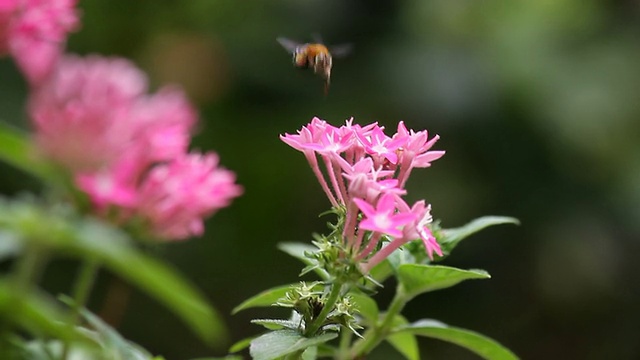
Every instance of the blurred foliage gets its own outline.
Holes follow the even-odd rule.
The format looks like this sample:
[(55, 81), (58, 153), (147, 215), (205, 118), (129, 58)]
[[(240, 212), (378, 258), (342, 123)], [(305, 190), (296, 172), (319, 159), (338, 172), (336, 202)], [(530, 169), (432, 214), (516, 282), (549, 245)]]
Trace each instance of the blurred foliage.
[[(295, 131), (316, 115), (337, 125), (353, 115), (360, 123), (375, 121), (393, 127), (401, 119), (414, 129), (426, 128), (442, 137), (437, 147), (448, 152), (443, 159), (409, 181), (409, 193), (432, 203), (434, 216), (449, 228), (486, 213), (519, 217), (523, 226), (490, 229), (446, 259), (449, 266), (486, 268), (493, 276), (492, 282), (464, 284), (449, 291), (421, 296), (408, 306), (407, 319), (414, 320), (426, 313), (447, 323), (462, 324), (498, 340), (523, 358), (635, 359), (640, 355), (636, 320), (640, 315), (640, 283), (634, 264), (640, 249), (640, 135), (639, 66), (640, 7), (636, 1), (556, 0), (514, 1), (428, 0), (424, 1), (248, 0), (135, 1), (79, 1), (83, 12), (83, 29), (70, 37), (69, 51), (130, 57), (147, 71), (154, 86), (170, 81), (183, 85), (201, 110), (201, 128), (195, 147), (219, 151), (223, 164), (236, 172), (247, 193), (208, 222), (206, 237), (166, 247), (166, 256), (203, 290), (216, 307), (227, 313), (243, 299), (267, 287), (290, 282), (297, 276), (298, 263), (276, 249), (278, 241), (310, 241), (310, 233), (322, 229), (324, 220), (316, 217), (329, 206), (301, 156), (279, 141), (278, 134)], [(170, 359), (209, 355), (212, 351), (197, 340), (174, 318), (142, 295), (134, 292), (120, 328), (125, 337)], [(354, 52), (350, 57), (335, 61), (330, 94), (323, 98), (321, 82), (309, 73), (296, 71), (274, 38), (281, 35), (305, 42), (316, 31), (330, 44), (353, 42)], [(23, 111), (26, 88), (9, 59), (0, 59), (0, 119), (24, 128), (29, 127)], [(23, 173), (1, 164), (0, 192), (8, 194), (39, 186)], [(248, 322), (260, 309), (226, 317), (235, 340), (255, 334), (260, 328)], [(435, 341), (420, 342), (431, 358), (471, 358), (463, 350)], [(74, 272), (69, 263), (57, 262), (44, 276), (44, 284), (52, 291), (66, 286), (60, 281)], [(88, 307), (95, 309), (102, 304), (98, 293)], [(159, 326), (148, 326), (151, 313)], [(465, 306), (470, 296), (474, 296), (474, 307)]]

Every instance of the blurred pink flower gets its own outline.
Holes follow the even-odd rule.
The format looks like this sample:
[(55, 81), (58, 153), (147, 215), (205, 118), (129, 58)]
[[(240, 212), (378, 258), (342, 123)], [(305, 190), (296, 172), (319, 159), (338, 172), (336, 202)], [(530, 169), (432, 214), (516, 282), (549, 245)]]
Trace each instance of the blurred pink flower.
[(36, 140), (42, 152), (49, 158), (75, 172), (103, 170), (120, 161), (125, 151), (128, 157), (138, 159), (140, 171), (153, 162), (169, 160), (186, 152), (190, 138), (190, 133), (197, 120), (196, 113), (182, 92), (175, 88), (164, 88), (154, 95), (146, 95), (147, 81), (145, 75), (127, 60), (116, 58), (66, 56), (61, 60), (58, 68), (51, 78), (32, 94), (28, 108), (36, 131)]
[(0, 0), (0, 55), (10, 54), (32, 85), (37, 85), (44, 81), (53, 70), (62, 51), (67, 34), (79, 26), (78, 12), (75, 7), (77, 0)]
[(28, 111), (35, 129), (36, 142), (44, 155), (74, 172), (83, 172), (101, 169), (112, 165), (126, 151), (130, 150), (136, 139), (141, 124), (132, 117), (133, 109), (146, 90), (146, 76), (127, 60), (115, 58), (65, 56), (60, 62), (58, 69), (46, 83), (31, 94)]
[(235, 175), (230, 171), (218, 167), (219, 158), (215, 153), (202, 154), (189, 154), (179, 157), (169, 163), (155, 166), (143, 181), (139, 190), (139, 201), (136, 209), (136, 215), (149, 222), (155, 235), (161, 238), (177, 240), (187, 238), (194, 235), (201, 235), (203, 231), (203, 217), (209, 216), (219, 209), (228, 206), (233, 198), (239, 196), (242, 192), (241, 187), (235, 184)]
[(146, 224), (151, 228), (147, 232), (164, 240), (181, 239), (203, 232), (203, 218), (228, 205), (232, 199), (241, 193), (241, 188), (234, 183), (234, 173), (218, 167), (218, 157), (214, 154), (200, 155), (187, 153), (192, 131), (198, 115), (181, 90), (173, 87), (164, 87), (154, 94), (147, 94), (147, 83), (145, 75), (129, 61), (117, 58), (65, 56), (52, 76), (32, 93), (28, 108), (35, 130), (35, 139), (41, 153), (71, 173), (77, 186), (89, 196), (97, 214), (107, 216), (119, 222), (136, 221)]

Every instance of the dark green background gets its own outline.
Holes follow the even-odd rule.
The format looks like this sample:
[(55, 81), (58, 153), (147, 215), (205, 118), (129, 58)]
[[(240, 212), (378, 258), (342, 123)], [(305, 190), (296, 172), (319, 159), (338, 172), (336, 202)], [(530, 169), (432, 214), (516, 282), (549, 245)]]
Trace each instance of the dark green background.
[[(352, 116), (361, 124), (377, 121), (393, 130), (399, 120), (442, 137), (436, 147), (448, 152), (430, 168), (414, 172), (409, 184), (408, 201), (426, 198), (445, 227), (455, 227), (481, 215), (508, 215), (518, 217), (523, 225), (494, 228), (468, 239), (445, 263), (464, 268), (480, 267), (492, 273), (492, 280), (472, 282), (415, 299), (405, 313), (410, 320), (428, 317), (478, 331), (498, 340), (525, 359), (637, 359), (640, 355), (640, 288), (636, 264), (640, 249), (640, 8), (635, 1), (555, 0), (432, 0), (410, 1), (247, 0), (133, 1), (81, 1), (83, 29), (69, 38), (69, 52), (129, 57), (148, 73), (153, 88), (168, 82), (180, 83), (200, 110), (201, 125), (192, 147), (219, 152), (223, 165), (235, 171), (246, 193), (209, 221), (205, 237), (167, 246), (160, 254), (190, 278), (225, 315), (243, 299), (268, 287), (296, 281), (301, 265), (275, 248), (279, 241), (310, 241), (311, 233), (324, 231), (324, 221), (316, 216), (329, 206), (302, 155), (282, 143), (277, 135), (297, 130), (315, 115), (337, 125)], [(145, 296), (134, 292), (119, 330), (126, 336), (170, 360), (225, 353), (202, 345), (174, 316)], [(335, 60), (330, 95), (323, 98), (321, 80), (291, 67), (290, 58), (274, 39), (281, 35), (306, 42), (317, 31), (329, 44), (352, 43), (355, 51), (348, 58)], [(0, 59), (0, 119), (28, 128), (23, 110), (27, 89), (10, 59)], [(262, 329), (249, 323), (250, 318), (274, 315), (274, 309), (260, 309), (226, 317), (234, 341), (258, 333)], [(36, 182), (2, 163), (0, 188), (6, 195), (40, 188)], [(67, 291), (75, 264), (57, 261), (48, 270), (43, 283), (52, 291)], [(450, 345), (434, 341), (422, 341), (424, 359), (473, 359), (473, 355)], [(105, 273), (90, 304), (98, 312), (112, 277)], [(394, 285), (389, 283), (379, 296), (385, 304)]]

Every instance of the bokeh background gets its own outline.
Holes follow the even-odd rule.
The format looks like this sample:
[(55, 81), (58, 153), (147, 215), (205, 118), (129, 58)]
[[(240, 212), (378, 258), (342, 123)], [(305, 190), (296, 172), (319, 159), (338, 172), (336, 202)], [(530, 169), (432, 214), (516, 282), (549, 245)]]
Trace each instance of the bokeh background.
[[(249, 323), (251, 318), (273, 315), (273, 309), (257, 309), (230, 316), (231, 309), (246, 298), (268, 287), (297, 281), (300, 264), (275, 248), (280, 241), (310, 241), (312, 232), (323, 232), (326, 220), (317, 216), (329, 206), (302, 155), (280, 142), (278, 134), (295, 131), (316, 115), (338, 126), (352, 116), (361, 124), (377, 121), (393, 130), (399, 120), (442, 137), (436, 147), (448, 152), (429, 169), (414, 172), (409, 184), (409, 200), (427, 199), (444, 227), (455, 227), (484, 214), (517, 216), (523, 225), (492, 228), (472, 237), (459, 247), (445, 264), (466, 268), (484, 268), (492, 274), (492, 280), (463, 283), (457, 287), (419, 297), (406, 309), (409, 320), (431, 317), (494, 337), (524, 359), (640, 359), (640, 273), (637, 268), (640, 245), (640, 3), (632, 0), (603, 1), (589, 0), (425, 0), (403, 1), (369, 0), (217, 0), (159, 1), (94, 0), (81, 2), (83, 28), (69, 38), (69, 52), (128, 57), (146, 71), (154, 87), (170, 82), (182, 85), (200, 111), (202, 125), (192, 147), (219, 152), (223, 164), (236, 172), (246, 194), (208, 221), (206, 237), (166, 246), (159, 254), (176, 266), (201, 289), (224, 316), (234, 341), (259, 333), (262, 329)], [(126, 337), (171, 360), (226, 353), (223, 349), (211, 349), (202, 344), (171, 314), (147, 297), (134, 291), (118, 328)], [(320, 79), (293, 68), (288, 54), (274, 41), (278, 35), (307, 42), (313, 33), (320, 33), (328, 44), (353, 43), (352, 56), (334, 61), (331, 92), (324, 98)], [(0, 118), (27, 129), (23, 108), (27, 89), (10, 59), (0, 59)], [(27, 190), (38, 191), (39, 183), (1, 163), (0, 191), (10, 195)], [(475, 359), (474, 355), (444, 342), (421, 340), (424, 359)], [(43, 286), (65, 291), (76, 264), (60, 261), (49, 266)], [(113, 282), (111, 274), (103, 274), (90, 308), (100, 312), (104, 295)], [(401, 358), (392, 349), (384, 349), (376, 358)], [(393, 283), (380, 293), (381, 302), (387, 302)]]

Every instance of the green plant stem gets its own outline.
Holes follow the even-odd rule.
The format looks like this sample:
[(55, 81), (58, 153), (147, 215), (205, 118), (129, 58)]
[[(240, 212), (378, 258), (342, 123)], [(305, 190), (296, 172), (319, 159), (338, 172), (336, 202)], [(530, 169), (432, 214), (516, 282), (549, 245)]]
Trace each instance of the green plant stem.
[[(42, 268), (45, 262), (45, 252), (40, 248), (32, 244), (27, 243), (23, 256), (19, 257), (14, 263), (12, 273), (13, 278), (11, 279), (16, 295), (27, 295), (39, 278)], [(8, 341), (11, 328), (10, 324), (6, 322), (0, 322), (0, 347), (4, 347), (3, 341)]]
[[(85, 306), (94, 283), (99, 267), (98, 261), (90, 259), (83, 262), (81, 266), (80, 271), (75, 281), (72, 295), (73, 297), (73, 304), (71, 310), (70, 318), (68, 322), (71, 326), (75, 326), (79, 321), (81, 308)], [(66, 360), (69, 353), (69, 343), (65, 342), (60, 359)]]
[(406, 295), (402, 288), (399, 286), (393, 299), (381, 323), (377, 325), (362, 339), (356, 342), (353, 347), (350, 358), (353, 359), (360, 358), (369, 353), (388, 336), (393, 324), (395, 317), (399, 314), (410, 299), (410, 297)]
[(347, 360), (349, 355), (349, 346), (351, 343), (351, 341), (353, 334), (351, 331), (347, 331), (345, 328), (341, 329), (341, 336), (337, 356), (336, 354), (336, 359), (339, 360)]
[(41, 250), (35, 246), (27, 245), (26, 251), (22, 257), (17, 260), (16, 267), (14, 271), (16, 290), (22, 292), (28, 292), (34, 284), (38, 280), (43, 263), (43, 254)]
[(322, 310), (319, 314), (311, 323), (306, 326), (305, 336), (308, 337), (315, 335), (318, 330), (322, 325), (329, 314), (335, 305), (341, 293), (343, 282), (336, 282), (331, 285), (331, 290), (327, 299), (323, 306)]

